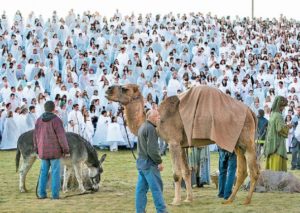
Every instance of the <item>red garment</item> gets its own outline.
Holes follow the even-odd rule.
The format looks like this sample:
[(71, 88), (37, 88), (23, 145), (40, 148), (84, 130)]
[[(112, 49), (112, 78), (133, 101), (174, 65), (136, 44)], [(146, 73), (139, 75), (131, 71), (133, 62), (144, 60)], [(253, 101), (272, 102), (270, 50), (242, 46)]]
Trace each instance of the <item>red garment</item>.
[(42, 159), (58, 159), (62, 156), (66, 154), (69, 154), (69, 148), (64, 128), (63, 129), (63, 124), (60, 118), (57, 116), (51, 113), (52, 115), (50, 120), (45, 121), (45, 119), (43, 119), (43, 115), (37, 120), (34, 131), (33, 135), (34, 147), (38, 152), (39, 158)]

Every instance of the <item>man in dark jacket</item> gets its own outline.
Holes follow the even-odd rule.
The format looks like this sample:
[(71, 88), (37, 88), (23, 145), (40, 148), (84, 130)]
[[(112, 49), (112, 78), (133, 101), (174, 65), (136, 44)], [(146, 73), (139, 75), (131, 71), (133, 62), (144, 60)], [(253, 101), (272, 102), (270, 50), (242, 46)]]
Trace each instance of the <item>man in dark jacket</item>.
[(138, 176), (138, 180), (136, 188), (136, 213), (144, 213), (146, 208), (147, 200), (147, 193), (150, 188), (156, 209), (157, 213), (167, 213), (166, 207), (163, 196), (163, 185), (160, 173), (163, 169), (161, 157), (159, 153), (158, 136), (155, 128), (156, 124), (159, 119), (159, 114), (157, 110), (150, 110), (147, 112), (146, 119), (147, 119), (138, 130), (138, 142), (137, 146), (138, 156), (137, 162)]
[(55, 109), (55, 105), (53, 101), (47, 101), (44, 106), (45, 111), (37, 121), (35, 125), (33, 140), (34, 140), (34, 147), (38, 155), (41, 160), (41, 168), (39, 180), (38, 193), (39, 198), (43, 199), (47, 197), (46, 191), (46, 187), (48, 178), (48, 173), (51, 165), (51, 182), (52, 199), (59, 199), (60, 183), (60, 159), (62, 156), (66, 157), (70, 156), (69, 152), (69, 148), (67, 140), (61, 119), (53, 113)]

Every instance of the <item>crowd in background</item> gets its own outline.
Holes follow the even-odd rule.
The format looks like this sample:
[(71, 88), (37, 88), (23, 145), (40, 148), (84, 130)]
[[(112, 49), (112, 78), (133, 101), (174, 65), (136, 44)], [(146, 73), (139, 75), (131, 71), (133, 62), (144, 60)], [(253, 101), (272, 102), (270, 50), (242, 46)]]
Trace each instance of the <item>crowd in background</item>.
[[(61, 118), (67, 131), (72, 131), (80, 134), (93, 144), (99, 146), (114, 143), (111, 150), (116, 152), (118, 145), (127, 145), (123, 121), (118, 104), (107, 100), (105, 96), (106, 89), (112, 85), (121, 85), (131, 83), (138, 84), (144, 98), (146, 108), (151, 108), (169, 96), (175, 95), (197, 85), (206, 85), (218, 88), (223, 92), (245, 103), (257, 114), (260, 109), (264, 111), (264, 116), (268, 119), (275, 96), (281, 95), (288, 99), (288, 105), (283, 113), (287, 122), (297, 122), (300, 116), (299, 103), (300, 81), (300, 23), (281, 17), (277, 19), (259, 19), (220, 17), (200, 13), (180, 14), (135, 14), (123, 15), (118, 11), (111, 17), (105, 17), (97, 12), (93, 13), (88, 11), (80, 15), (71, 10), (64, 19), (54, 11), (50, 19), (31, 13), (25, 19), (19, 11), (9, 20), (4, 12), (0, 18), (0, 96), (1, 108), (0, 129), (2, 140), (1, 145), (2, 149), (15, 148), (18, 136), (24, 132), (33, 128), (35, 121), (44, 111), (43, 106), (46, 100), (54, 100), (57, 113)], [(129, 132), (131, 142), (138, 140)], [(287, 146), (290, 146), (291, 138), (287, 140)], [(293, 128), (289, 134), (293, 135)]]

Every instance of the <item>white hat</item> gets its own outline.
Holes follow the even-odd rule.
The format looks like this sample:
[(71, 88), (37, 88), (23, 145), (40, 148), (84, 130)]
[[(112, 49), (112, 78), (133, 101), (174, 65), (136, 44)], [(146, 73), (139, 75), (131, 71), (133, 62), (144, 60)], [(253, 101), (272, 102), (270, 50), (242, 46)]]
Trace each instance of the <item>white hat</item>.
[(26, 86), (27, 85), (28, 86), (32, 86), (32, 82), (27, 82)]

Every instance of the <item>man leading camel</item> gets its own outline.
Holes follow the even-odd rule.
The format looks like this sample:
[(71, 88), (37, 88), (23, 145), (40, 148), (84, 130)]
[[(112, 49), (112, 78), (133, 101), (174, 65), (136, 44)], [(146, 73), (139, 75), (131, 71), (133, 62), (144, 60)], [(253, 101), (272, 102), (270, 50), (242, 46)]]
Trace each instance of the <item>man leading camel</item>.
[(136, 213), (144, 213), (146, 208), (147, 200), (147, 193), (150, 187), (157, 213), (166, 213), (166, 207), (163, 196), (163, 185), (160, 173), (163, 169), (162, 161), (161, 157), (159, 153), (158, 136), (155, 127), (160, 118), (158, 111), (152, 109), (147, 112), (146, 116), (146, 120), (141, 126), (138, 131), (138, 142), (137, 146), (138, 156), (137, 162), (138, 176), (138, 181), (136, 187)]

